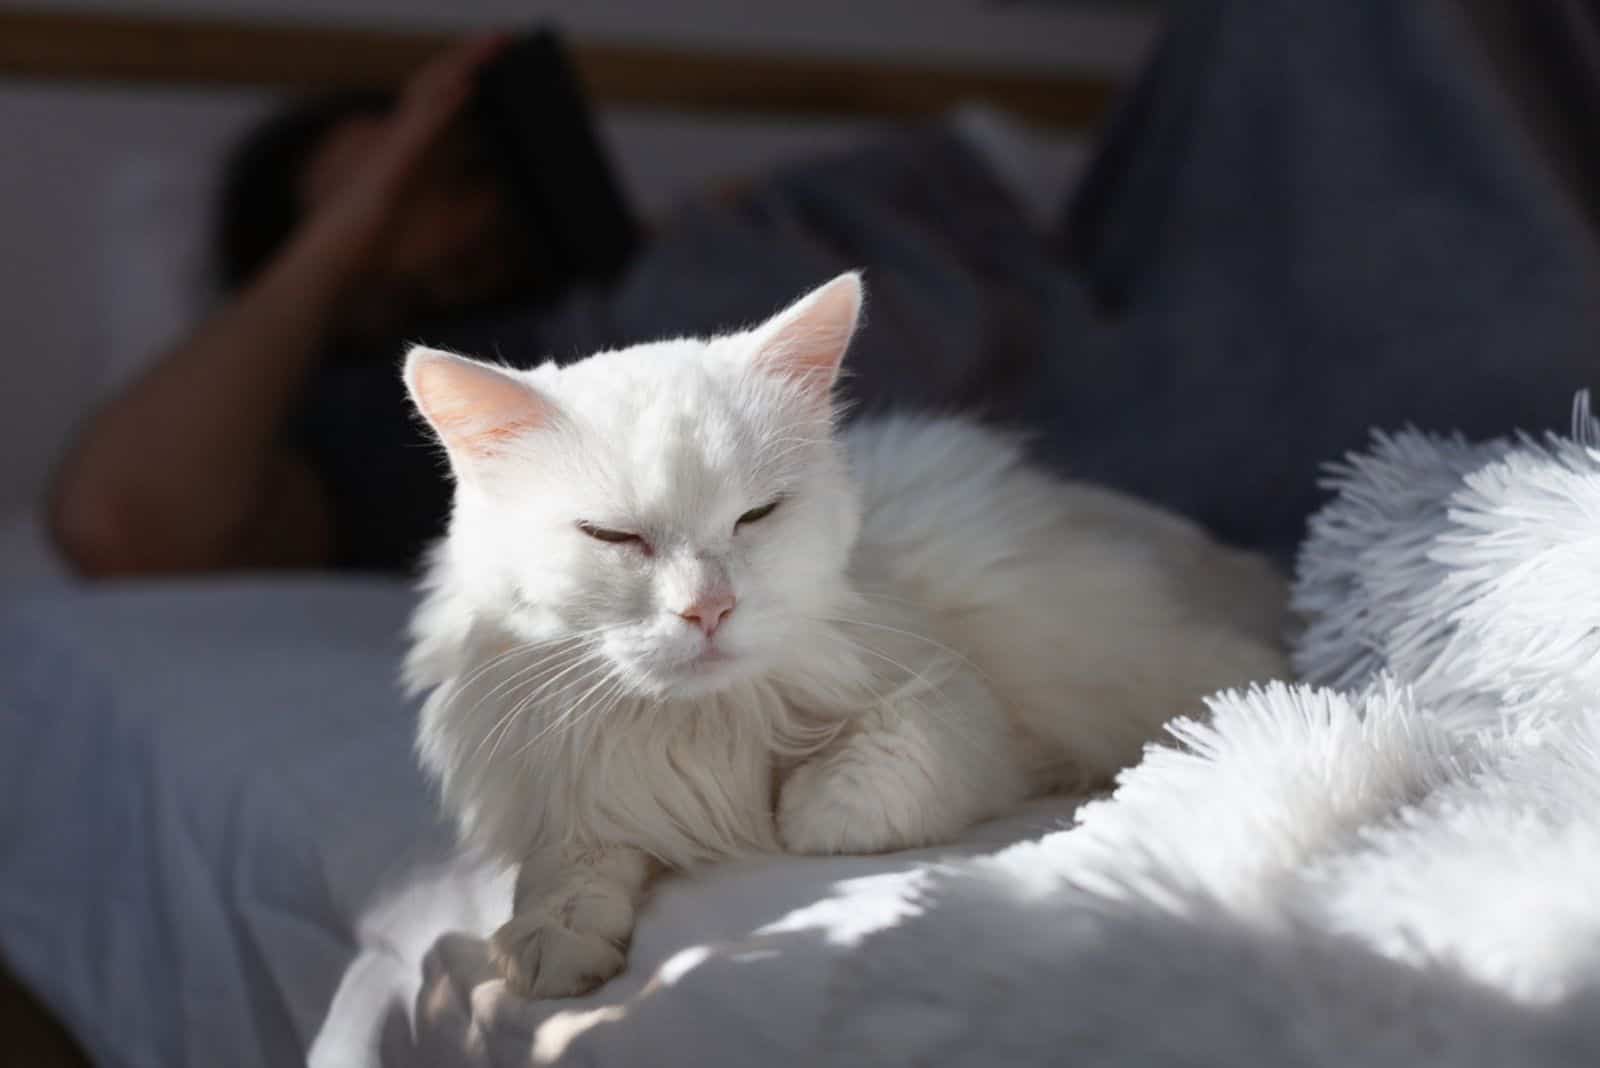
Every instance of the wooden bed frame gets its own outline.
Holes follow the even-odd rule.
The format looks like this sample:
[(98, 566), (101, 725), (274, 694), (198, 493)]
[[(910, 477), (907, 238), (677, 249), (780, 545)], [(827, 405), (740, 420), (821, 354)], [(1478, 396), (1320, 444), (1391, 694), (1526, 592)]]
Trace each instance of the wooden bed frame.
[[(960, 66), (723, 52), (586, 41), (570, 42), (591, 95), (603, 106), (719, 114), (897, 120), (937, 115), (962, 102), (977, 100), (998, 106), (1050, 129), (1079, 130), (1099, 121), (1117, 88), (1111, 79), (1066, 74), (1048, 75)], [(295, 92), (339, 88), (391, 88), (452, 39), (451, 33), (295, 22), (52, 12), (12, 7), (0, 10), (0, 80), (203, 88), (266, 88)], [(49, 1068), (87, 1068), (68, 1035), (0, 964), (0, 1058)]]
[[(572, 47), (591, 94), (604, 106), (668, 109), (702, 113), (906, 119), (938, 114), (963, 101), (982, 100), (1048, 127), (1076, 130), (1099, 120), (1116, 88), (1111, 79), (1065, 74), (1036, 74), (962, 66), (705, 51), (577, 40)], [(453, 37), (446, 32), (261, 20), (253, 21), (50, 12), (10, 8), (0, 10), (0, 77), (55, 81), (226, 87), (266, 87), (291, 90), (392, 87)]]

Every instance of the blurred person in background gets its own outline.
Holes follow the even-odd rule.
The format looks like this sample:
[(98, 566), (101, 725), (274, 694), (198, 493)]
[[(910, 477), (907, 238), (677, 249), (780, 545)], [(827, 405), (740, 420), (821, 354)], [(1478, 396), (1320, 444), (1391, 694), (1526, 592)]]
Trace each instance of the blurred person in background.
[(1593, 384), (1600, 329), (1594, 101), (1600, 100), (1600, 16), (1572, 0), (1471, 0), (1413, 5), (1367, 0), (1275, 5), (1219, 0), (1173, 7), (1164, 39), (1103, 137), (1060, 225), (1047, 229), (1021, 205), (1015, 147), (949, 124), (891, 132), (855, 150), (761, 174), (733, 194), (697, 198), (654, 228), (620, 277), (574, 290), (541, 273), (538, 242), (519, 229), (481, 153), (455, 122), (498, 41), (471, 41), (428, 65), (394, 103), (354, 98), (281, 119), (236, 158), (221, 236), (233, 300), (88, 425), (57, 478), (53, 526), (62, 549), (88, 575), (119, 575), (279, 566), (326, 566), (405, 571), (444, 521), (450, 494), (435, 453), (410, 414), (396, 368), (408, 340), (526, 365), (662, 337), (716, 332), (760, 319), (842, 269), (867, 266), (868, 322), (852, 344), (846, 388), (856, 411), (886, 406), (972, 411), (1025, 431), (1039, 460), (1187, 513), (1227, 541), (1289, 558), (1321, 497), (1319, 465), (1365, 443), (1369, 428), (1414, 424), (1480, 438), (1561, 424), (1574, 390)]
[[(893, 283), (940, 256), (963, 278), (982, 254), (980, 237), (1008, 238), (985, 219), (1016, 226), (1017, 205), (942, 125), (923, 134), (887, 135), (860, 151), (814, 161), (809, 174), (775, 173), (707, 192), (646, 241), (651, 263), (636, 290), (561, 275), (468, 110), (481, 72), (508, 44), (492, 36), (458, 45), (423, 68), (397, 98), (376, 92), (333, 95), (288, 109), (246, 135), (227, 165), (216, 241), (218, 269), (229, 296), (221, 309), (128, 390), (91, 418), (57, 476), (52, 510), (54, 539), (81, 574), (95, 577), (289, 567), (406, 571), (442, 525), (449, 503), (444, 473), (401, 391), (398, 364), (407, 342), (421, 339), (526, 365), (554, 356), (565, 359), (663, 334), (707, 333), (764, 317), (811, 285), (868, 259), (880, 266), (878, 345), (857, 346), (857, 382), (898, 398), (915, 398), (933, 354), (901, 367), (888, 352), (921, 350), (891, 328), (897, 304), (907, 322), (928, 301), (922, 291)], [(894, 263), (906, 231), (927, 239), (907, 271)], [(848, 231), (865, 208), (883, 234)], [(976, 362), (984, 346), (961, 339), (955, 345)]]
[(456, 47), (421, 69), (395, 102), (380, 94), (335, 97), (278, 117), (240, 146), (226, 176), (218, 242), (220, 272), (232, 295), (218, 312), (91, 420), (59, 475), (53, 513), (57, 541), (81, 571), (93, 575), (321, 564), (332, 550), (326, 500), (316, 474), (288, 431), (292, 415), (320, 360), (352, 356), (392, 332), (467, 305), (495, 300), (528, 283), (522, 238), (507, 223), (503, 194), (456, 120), (472, 93), (475, 72), (502, 43), (486, 37)]

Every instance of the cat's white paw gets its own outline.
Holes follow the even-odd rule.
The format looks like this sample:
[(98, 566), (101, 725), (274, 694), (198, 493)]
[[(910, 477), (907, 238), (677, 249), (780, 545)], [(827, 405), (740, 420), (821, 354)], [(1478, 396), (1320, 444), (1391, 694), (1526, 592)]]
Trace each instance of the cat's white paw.
[(513, 992), (533, 998), (572, 997), (587, 993), (620, 972), (625, 965), (625, 953), (614, 941), (592, 932), (576, 930), (562, 925), (547, 914), (516, 915), (499, 928), (490, 939), (490, 958)]
[(930, 837), (925, 800), (909, 796), (891, 776), (873, 776), (855, 762), (822, 760), (802, 765), (793, 772), (781, 791), (777, 815), (779, 838), (787, 851), (802, 854), (860, 854), (885, 852), (928, 843)]
[(537, 998), (571, 997), (586, 993), (622, 971), (635, 920), (633, 903), (625, 889), (613, 882), (593, 877), (577, 880), (529, 910), (517, 913), (490, 938), (491, 957), (508, 984), (517, 993)]

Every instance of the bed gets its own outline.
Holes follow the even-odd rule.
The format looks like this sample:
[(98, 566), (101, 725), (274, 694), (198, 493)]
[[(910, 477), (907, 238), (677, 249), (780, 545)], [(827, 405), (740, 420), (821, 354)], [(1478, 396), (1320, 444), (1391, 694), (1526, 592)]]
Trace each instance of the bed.
[[(80, 587), (66, 578), (37, 522), (22, 514), (2, 524), (7, 594), (0, 601), (0, 782), (7, 784), (0, 843), (0, 956), (96, 1063), (139, 1065), (286, 1064), (475, 1063), (485, 1058), (467, 981), (481, 966), (481, 938), (509, 909), (505, 874), (455, 856), (410, 758), (413, 709), (392, 684), (401, 624), (413, 598), (405, 583), (323, 578)], [(660, 995), (693, 956), (783, 922), (842, 880), (900, 879), (936, 854), (884, 858), (750, 863), (670, 883), (653, 899), (625, 976), (579, 1004), (538, 1006), (499, 1001), (494, 1057), (537, 1038), (547, 1050), (577, 1042), (583, 1012), (612, 1013), (649, 992), (646, 1016), (679, 1033), (683, 1056), (709, 1011), (758, 1048), (799, 1050), (816, 1021), (803, 987), (820, 979), (835, 942), (797, 935), (780, 971), (793, 1005), (779, 1020), (772, 995), (732, 974), (716, 994), (698, 988), (682, 1000)], [(579, 41), (578, 64), (601, 106), (752, 118), (880, 122), (924, 118), (978, 100), (1059, 132), (1079, 131), (1101, 115), (1115, 87), (1104, 79), (932, 65), (664, 49)], [(0, 75), (35, 83), (283, 90), (392, 85), (447, 39), (444, 34), (293, 23), (138, 17), (8, 9), (0, 14)], [(118, 188), (128, 214), (158, 220), (130, 230), (118, 262), (161, 260), (193, 272), (197, 233), (174, 226), (170, 207), (204, 197), (203, 181), (149, 168)], [(193, 296), (146, 283), (120, 319), (119, 336), (154, 345), (196, 309)], [(979, 851), (1059, 825), (1073, 806), (1057, 801), (977, 831), (952, 852)], [(624, 1036), (620, 1064), (646, 1059), (655, 1031)], [(39, 1009), (19, 988), (0, 987), (8, 1011), (30, 1020)]]
[[(1175, 37), (1126, 104), (1077, 199), (1081, 293), (1054, 306), (1082, 342), (1033, 393), (1080, 434), (1059, 444), (1079, 470), (1103, 471), (1240, 539), (1274, 537), (1299, 553), (1297, 666), (1322, 688), (1279, 686), (1216, 698), (1209, 722), (1181, 724), (1104, 798), (1046, 800), (933, 853), (821, 861), (777, 859), (727, 866), (663, 884), (643, 912), (630, 970), (586, 1000), (540, 1004), (509, 998), (486, 966), (482, 935), (506, 912), (505, 873), (453, 853), (409, 757), (412, 713), (391, 682), (409, 592), (401, 585), (334, 578), (11, 591), (0, 611), (0, 942), (19, 976), (99, 1060), (115, 1064), (716, 1064), (959, 1065), (1022, 1063), (1588, 1066), (1600, 1060), (1593, 1008), (1600, 993), (1600, 720), (1593, 711), (1600, 430), (1581, 401), (1570, 436), (1497, 437), (1560, 424), (1575, 389), (1592, 381), (1597, 308), (1592, 238), (1483, 88), (1434, 4), (1331, 0), (1285, 13), (1253, 2), (1174, 7)], [(159, 24), (193, 78), (231, 66), (208, 33)], [(1367, 433), (1410, 423), (1467, 437)], [(58, 70), (102, 71), (81, 54)]]

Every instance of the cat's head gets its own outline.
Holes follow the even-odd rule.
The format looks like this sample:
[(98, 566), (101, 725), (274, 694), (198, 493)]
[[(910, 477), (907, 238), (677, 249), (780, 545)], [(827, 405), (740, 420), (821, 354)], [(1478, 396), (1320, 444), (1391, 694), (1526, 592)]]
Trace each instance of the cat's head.
[(576, 364), (512, 371), (421, 347), (408, 354), (404, 377), (416, 405), (444, 446), (457, 482), (456, 501), (446, 544), (450, 580), (475, 608), (526, 642), (568, 638), (609, 661), (615, 678), (638, 694), (696, 697), (774, 669), (836, 609), (860, 521), (858, 501), (835, 430), (834, 386), (862, 305), (861, 279), (848, 273), (819, 288), (756, 328), (715, 338), (666, 341), (598, 354)]

